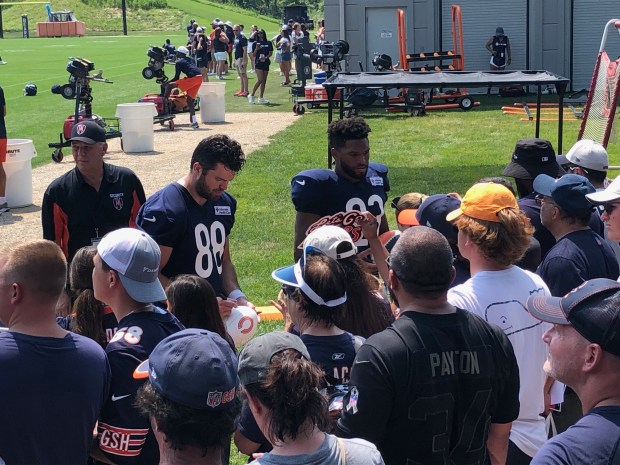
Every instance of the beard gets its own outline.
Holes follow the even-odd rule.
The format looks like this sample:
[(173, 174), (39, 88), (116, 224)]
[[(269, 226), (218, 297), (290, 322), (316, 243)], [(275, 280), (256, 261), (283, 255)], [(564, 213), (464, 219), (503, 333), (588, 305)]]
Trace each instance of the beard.
[(367, 168), (364, 173), (360, 175), (358, 172), (352, 169), (348, 166), (342, 163), (340, 165), (340, 169), (348, 176), (354, 179), (356, 179), (361, 180), (365, 178), (367, 174)]
[(211, 189), (208, 187), (204, 176), (200, 176), (199, 180), (196, 182), (195, 189), (197, 194), (208, 202), (217, 200), (222, 196), (220, 195), (225, 191), (221, 190), (216, 191)]

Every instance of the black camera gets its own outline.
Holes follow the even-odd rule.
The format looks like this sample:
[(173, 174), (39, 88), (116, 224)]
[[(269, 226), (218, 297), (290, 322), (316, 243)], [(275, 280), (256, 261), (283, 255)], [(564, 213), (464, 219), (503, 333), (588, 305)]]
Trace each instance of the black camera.
[(149, 58), (148, 66), (142, 69), (142, 75), (144, 78), (149, 80), (155, 78), (159, 84), (165, 84), (168, 80), (163, 69), (166, 62), (169, 62), (169, 55), (167, 50), (161, 47), (155, 46), (150, 46), (146, 53)]
[(94, 63), (88, 60), (78, 57), (74, 58), (71, 58), (67, 65), (66, 70), (76, 79), (85, 78), (89, 75), (90, 71), (94, 70)]
[(345, 55), (349, 52), (349, 43), (343, 40), (340, 40), (336, 42), (323, 42), (319, 44), (317, 48), (313, 50), (310, 54), (311, 59), (314, 63), (330, 65), (343, 60)]

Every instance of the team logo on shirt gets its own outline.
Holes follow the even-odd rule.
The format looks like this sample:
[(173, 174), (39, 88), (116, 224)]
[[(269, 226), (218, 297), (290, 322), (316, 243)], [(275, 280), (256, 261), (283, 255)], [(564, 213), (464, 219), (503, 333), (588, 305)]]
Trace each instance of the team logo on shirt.
[(324, 216), (311, 225), (307, 230), (305, 235), (308, 235), (321, 226), (332, 225), (340, 227), (347, 231), (352, 238), (353, 242), (357, 242), (362, 236), (362, 231), (361, 226), (357, 226), (355, 223), (357, 219), (364, 216), (358, 210), (352, 210), (347, 212), (340, 212), (333, 215)]
[(123, 193), (118, 193), (114, 194), (109, 194), (112, 199), (113, 205), (116, 210), (122, 210), (123, 206)]
[(215, 206), (214, 209), (215, 215), (219, 215), (220, 216), (225, 215), (229, 216), (232, 215), (230, 206)]
[(370, 176), (368, 179), (372, 187), (380, 186), (383, 186), (384, 184), (383, 178), (379, 176)]

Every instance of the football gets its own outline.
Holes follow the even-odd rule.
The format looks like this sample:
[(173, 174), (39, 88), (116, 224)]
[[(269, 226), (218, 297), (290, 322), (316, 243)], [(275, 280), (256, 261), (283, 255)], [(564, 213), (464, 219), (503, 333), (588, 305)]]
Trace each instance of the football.
[(231, 313), (225, 321), (226, 330), (229, 333), (237, 347), (241, 346), (249, 341), (255, 335), (258, 325), (258, 317), (255, 310), (246, 306), (239, 306), (232, 309)]

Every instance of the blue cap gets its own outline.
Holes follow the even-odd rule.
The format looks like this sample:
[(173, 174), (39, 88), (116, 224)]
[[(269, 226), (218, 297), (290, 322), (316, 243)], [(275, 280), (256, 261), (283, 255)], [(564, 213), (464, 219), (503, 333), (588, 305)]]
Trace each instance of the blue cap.
[(451, 212), (459, 209), (461, 205), (461, 201), (450, 195), (446, 194), (436, 194), (430, 196), (423, 201), (416, 212), (416, 218), (420, 225), (429, 227), (438, 231), (450, 241), (457, 241), (458, 231), (452, 223), (446, 220), (446, 215)]
[(574, 174), (567, 174), (558, 179), (549, 176), (544, 174), (539, 174), (534, 180), (533, 187), (536, 192), (545, 196), (552, 198), (556, 204), (569, 214), (579, 215), (585, 213), (593, 208), (592, 204), (587, 200), (586, 195), (595, 192), (595, 188), (585, 177)]
[(231, 346), (220, 336), (216, 333), (200, 329), (187, 329), (171, 335), (160, 342), (155, 348), (148, 359), (140, 364), (132, 375), (136, 379), (148, 378), (155, 391), (167, 399), (190, 408), (202, 410), (224, 410), (230, 406), (236, 395), (236, 390), (239, 384), (237, 373), (237, 358)]

